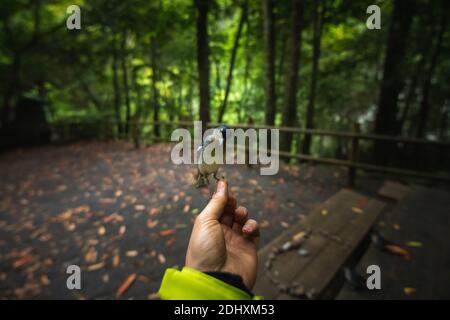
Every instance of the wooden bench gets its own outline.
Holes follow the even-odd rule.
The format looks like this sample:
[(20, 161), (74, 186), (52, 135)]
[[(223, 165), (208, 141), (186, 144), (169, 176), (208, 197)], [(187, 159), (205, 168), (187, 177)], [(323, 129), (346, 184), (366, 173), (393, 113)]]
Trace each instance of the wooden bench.
[[(305, 218), (284, 232), (270, 243), (259, 251), (258, 277), (253, 291), (266, 299), (333, 298), (344, 283), (343, 266), (353, 267), (362, 255), (369, 244), (369, 232), (378, 217), (385, 207), (385, 203), (344, 188), (313, 211)], [(288, 249), (289, 245), (296, 248)], [(300, 246), (299, 239), (303, 242)]]
[(411, 188), (408, 186), (397, 182), (389, 181), (389, 180), (384, 182), (382, 186), (378, 191), (378, 195), (381, 197), (397, 202), (403, 199), (407, 194), (411, 192)]

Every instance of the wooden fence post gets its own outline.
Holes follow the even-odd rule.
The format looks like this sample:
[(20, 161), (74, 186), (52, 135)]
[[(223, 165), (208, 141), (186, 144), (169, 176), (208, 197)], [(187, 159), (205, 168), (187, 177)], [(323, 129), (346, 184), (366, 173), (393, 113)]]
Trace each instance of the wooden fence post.
[[(359, 140), (358, 135), (360, 132), (360, 127), (359, 125), (356, 121), (353, 126), (353, 132), (356, 134), (351, 138), (351, 142), (348, 153), (348, 159), (350, 163), (354, 163), (357, 162), (358, 152), (358, 148)], [(350, 166), (348, 169), (348, 186), (352, 188), (355, 186), (356, 171), (355, 167)]]

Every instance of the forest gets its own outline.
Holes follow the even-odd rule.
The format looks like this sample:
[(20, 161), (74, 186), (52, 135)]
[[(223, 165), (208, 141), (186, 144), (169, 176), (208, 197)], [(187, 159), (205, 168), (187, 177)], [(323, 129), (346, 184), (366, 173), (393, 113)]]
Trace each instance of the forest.
[[(175, 164), (171, 159), (171, 132), (178, 127), (192, 130), (194, 121), (202, 121), (202, 127), (259, 128), (279, 129), (279, 141), (281, 161), (276, 175), (259, 175), (258, 165), (224, 165), (215, 171), (227, 180), (226, 204), (234, 201), (233, 228), (222, 220), (220, 230), (231, 230), (246, 239), (235, 226), (238, 209), (253, 225), (252, 257), (259, 257), (254, 293), (269, 299), (303, 299), (328, 298), (359, 299), (450, 298), (448, 219), (450, 175), (450, 0), (439, 0), (2, 0), (0, 8), (0, 299), (156, 299), (165, 269), (184, 266), (191, 230), (211, 198), (212, 189), (193, 187), (201, 166)], [(366, 291), (351, 290), (364, 276), (368, 265), (377, 264), (382, 272), (382, 290)], [(76, 265), (82, 272), (82, 290), (69, 290), (66, 267)]]
[[(246, 124), (351, 132), (357, 126), (360, 133), (447, 142), (449, 134), (449, 35), (448, 31), (449, 3), (444, 0), (397, 0), (389, 1), (297, 0), (275, 1), (226, 0), (78, 1), (80, 29), (67, 29), (67, 21), (72, 13), (70, 1), (6, 0), (1, 7), (0, 60), (1, 102), (0, 121), (2, 149), (35, 142), (37, 135), (42, 142), (62, 139), (54, 129), (61, 123), (78, 123), (78, 138), (110, 136), (149, 141), (160, 138), (167, 140), (169, 134), (163, 124), (199, 120), (208, 123)], [(370, 141), (360, 147), (361, 157), (371, 162), (441, 170), (449, 155), (443, 148)], [(295, 134), (281, 131), (280, 148), (286, 152), (346, 159), (348, 151), (346, 140), (308, 134)], [(379, 7), (380, 28), (369, 28), (366, 23), (372, 12), (367, 9), (371, 4)], [(439, 154), (435, 160), (419, 160), (425, 151)]]

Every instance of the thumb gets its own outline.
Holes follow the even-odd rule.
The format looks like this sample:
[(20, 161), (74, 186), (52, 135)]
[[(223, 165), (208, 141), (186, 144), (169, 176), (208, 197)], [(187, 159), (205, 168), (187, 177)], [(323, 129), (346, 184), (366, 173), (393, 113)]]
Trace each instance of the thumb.
[(224, 180), (219, 180), (216, 186), (216, 190), (208, 204), (199, 216), (205, 219), (219, 220), (223, 212), (228, 200), (228, 183)]

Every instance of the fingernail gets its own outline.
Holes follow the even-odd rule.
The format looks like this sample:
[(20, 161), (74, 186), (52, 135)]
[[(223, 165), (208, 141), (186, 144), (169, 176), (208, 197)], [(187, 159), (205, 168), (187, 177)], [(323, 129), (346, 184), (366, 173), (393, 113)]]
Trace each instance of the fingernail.
[(219, 193), (224, 193), (225, 191), (226, 185), (224, 181), (220, 180), (219, 180), (217, 184), (217, 187), (216, 192)]

